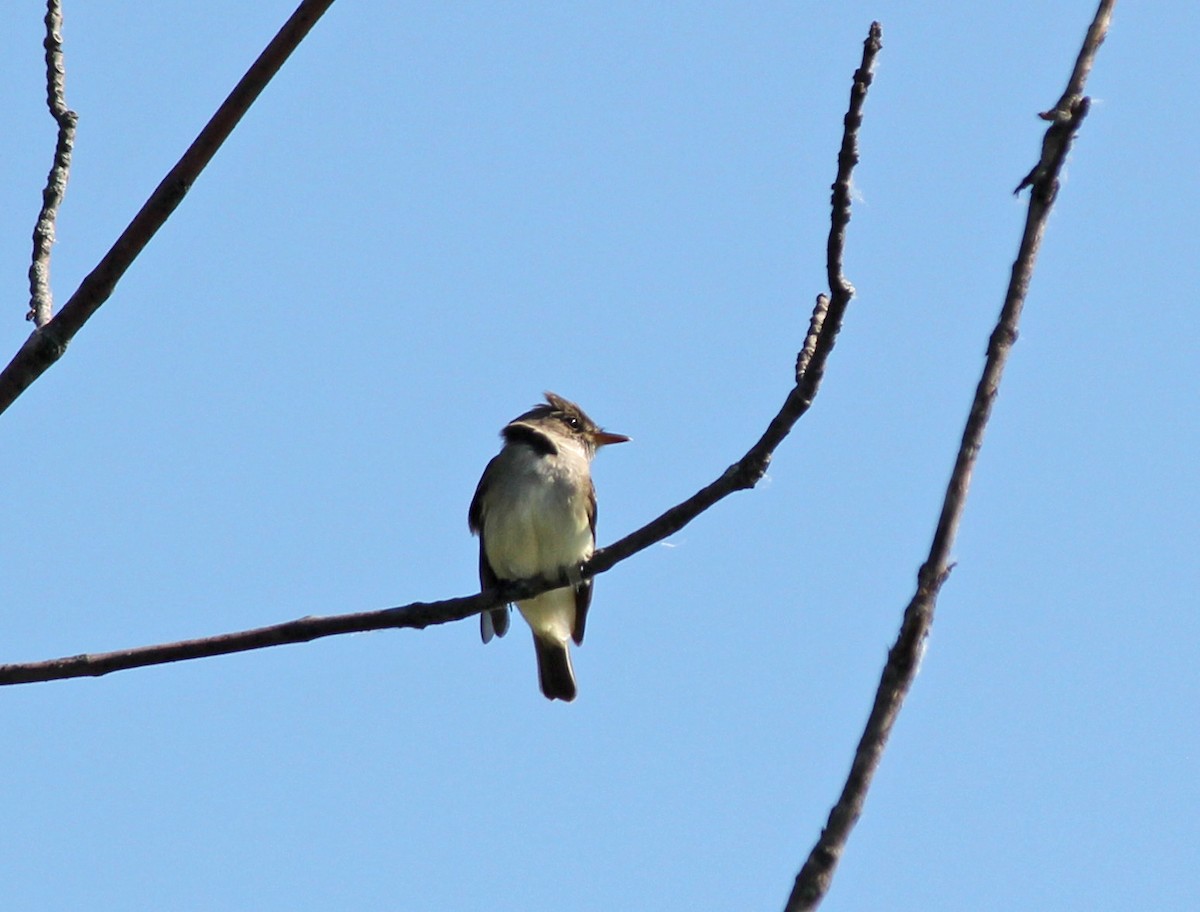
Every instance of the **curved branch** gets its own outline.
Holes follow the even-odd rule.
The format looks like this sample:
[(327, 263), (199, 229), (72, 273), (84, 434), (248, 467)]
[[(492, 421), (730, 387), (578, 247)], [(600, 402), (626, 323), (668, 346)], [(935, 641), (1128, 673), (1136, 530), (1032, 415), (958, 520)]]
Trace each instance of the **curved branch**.
[(309, 641), (326, 636), (391, 628), (418, 628), (460, 620), (488, 609), (570, 584), (576, 570), (581, 578), (591, 578), (683, 528), (715, 503), (736, 491), (753, 488), (765, 472), (773, 453), (813, 402), (854, 289), (841, 273), (846, 231), (850, 216), (852, 170), (858, 160), (857, 139), (866, 92), (871, 82), (874, 59), (880, 47), (879, 23), (873, 23), (865, 46), (862, 66), (856, 71), (832, 195), (833, 211), (826, 257), (832, 295), (819, 295), (806, 340), (797, 361), (795, 385), (759, 440), (741, 458), (707, 486), (626, 537), (598, 551), (579, 567), (561, 571), (557, 577), (520, 581), (471, 596), (351, 614), (303, 618), (266, 627), (215, 636), (104, 653), (86, 654), (30, 663), (0, 665), (0, 686), (99, 675), (115, 671)]
[(65, 67), (62, 43), (62, 14), (60, 0), (48, 0), (45, 19), (46, 35), (44, 43), (47, 78), (47, 106), (58, 127), (56, 146), (52, 164), (43, 193), (43, 202), (33, 233), (33, 254), (29, 271), (30, 293), (30, 307), (25, 319), (33, 320), (37, 329), (44, 326), (52, 319), (53, 301), (50, 285), (50, 269), (51, 249), (55, 241), (55, 227), (58, 211), (66, 192), (78, 117), (67, 105), (65, 99)]
[(676, 532), (711, 505), (736, 490), (752, 488), (765, 473), (773, 453), (814, 400), (854, 290), (843, 274), (843, 257), (851, 207), (851, 176), (858, 159), (858, 136), (866, 94), (872, 82), (875, 59), (882, 46), (880, 23), (873, 22), (864, 45), (862, 63), (854, 75), (849, 108), (844, 120), (844, 132), (838, 159), (838, 173), (832, 188), (832, 216), (827, 248), (827, 270), (831, 295), (818, 297), (811, 320), (808, 336), (797, 359), (796, 381), (783, 406), (751, 449), (715, 481), (636, 532), (601, 550), (584, 566), (597, 572), (607, 569), (633, 553)]
[(304, 0), (256, 60), (177, 163), (164, 178), (102, 260), (84, 280), (58, 314), (35, 330), (0, 374), (0, 413), (4, 410), (62, 355), (72, 338), (111, 295), (120, 278), (183, 199), (193, 183), (271, 79), (334, 0)]
[(785, 912), (801, 912), (817, 908), (827, 892), (849, 835), (861, 814), (870, 784), (901, 706), (915, 678), (932, 623), (937, 596), (952, 567), (949, 557), (964, 509), (971, 477), (1010, 350), (1016, 339), (1019, 320), (1050, 211), (1058, 189), (1058, 178), (1072, 141), (1088, 111), (1088, 99), (1081, 95), (1086, 77), (1105, 34), (1115, 0), (1102, 0), (1083, 46), (1066, 92), (1056, 107), (1044, 141), (1041, 159), (1021, 186), (1032, 186), (1026, 223), (999, 319), (990, 339), (986, 361), (968, 417), (928, 557), (919, 571), (917, 589), (906, 609), (898, 638), (890, 651), (867, 724), (858, 744), (848, 779), (822, 833), (797, 876)]

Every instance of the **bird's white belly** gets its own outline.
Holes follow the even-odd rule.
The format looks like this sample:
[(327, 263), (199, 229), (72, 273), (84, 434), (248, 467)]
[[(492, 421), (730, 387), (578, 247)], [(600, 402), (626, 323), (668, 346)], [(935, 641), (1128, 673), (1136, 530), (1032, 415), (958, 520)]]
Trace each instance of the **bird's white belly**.
[(519, 579), (554, 573), (561, 568), (578, 563), (590, 556), (593, 550), (593, 540), (589, 522), (583, 504), (576, 510), (560, 486), (548, 484), (525, 489), (520, 497), (491, 505), (485, 518), (483, 531), (488, 561), (497, 576), (503, 579)]
[(542, 638), (565, 644), (571, 636), (574, 628), (576, 613), (575, 592), (568, 588), (560, 588), (542, 594), (534, 598), (517, 603), (517, 607), (533, 631)]
[[(490, 505), (482, 524), (488, 562), (499, 578), (512, 580), (552, 574), (564, 567), (575, 565), (591, 556), (594, 544), (584, 497), (570, 498), (568, 486), (546, 477), (542, 484), (522, 486), (519, 496), (500, 497)], [(536, 634), (564, 643), (570, 638), (575, 622), (575, 594), (571, 588), (560, 588), (518, 603), (518, 608)]]

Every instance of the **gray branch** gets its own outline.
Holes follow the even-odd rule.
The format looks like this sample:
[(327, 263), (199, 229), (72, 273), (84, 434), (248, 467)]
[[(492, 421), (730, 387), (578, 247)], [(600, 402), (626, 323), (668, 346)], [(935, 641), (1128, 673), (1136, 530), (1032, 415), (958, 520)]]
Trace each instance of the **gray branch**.
[(968, 417), (928, 557), (919, 571), (917, 589), (906, 609), (897, 642), (891, 648), (865, 729), (857, 748), (848, 779), (822, 833), (797, 876), (785, 912), (802, 912), (816, 908), (826, 895), (852, 829), (861, 814), (869, 788), (901, 706), (915, 678), (933, 618), (937, 595), (951, 570), (950, 555), (965, 505), (969, 484), (1010, 350), (1017, 337), (1019, 320), (1050, 211), (1058, 190), (1060, 173), (1071, 144), (1088, 110), (1088, 100), (1082, 93), (1087, 75), (1106, 32), (1115, 0), (1102, 0), (1086, 37), (1065, 93), (1052, 111), (1040, 116), (1050, 121), (1039, 162), (1018, 188), (1031, 187), (1026, 223), (999, 319), (990, 339), (986, 361)]
[(334, 0), (304, 0), (256, 60), (177, 163), (164, 178), (108, 252), (57, 314), (43, 324), (38, 321), (34, 304), (36, 329), (0, 373), (0, 413), (7, 409), (39, 376), (61, 357), (72, 338), (112, 294), (121, 277), (185, 197), (191, 186), (272, 78)]
[(45, 20), (46, 34), (44, 42), (47, 83), (47, 106), (58, 127), (54, 157), (43, 193), (43, 203), (34, 227), (32, 260), (29, 272), (30, 304), (26, 319), (34, 321), (38, 330), (50, 322), (53, 314), (53, 299), (50, 284), (51, 249), (55, 241), (56, 219), (66, 191), (78, 117), (76, 113), (68, 108), (65, 99), (65, 69), (62, 34), (62, 14), (60, 0), (48, 0)]
[[(753, 488), (765, 473), (773, 453), (814, 400), (854, 290), (842, 275), (842, 261), (851, 202), (851, 173), (858, 160), (857, 136), (875, 57), (881, 47), (879, 24), (873, 23), (864, 50), (863, 62), (855, 76), (832, 196), (833, 211), (826, 257), (831, 294), (818, 296), (809, 331), (797, 361), (795, 385), (759, 440), (736, 462), (700, 491), (624, 538), (598, 551), (577, 569), (580, 578), (590, 578), (676, 532), (720, 500), (737, 491)], [(350, 614), (302, 618), (270, 626), (209, 637), (103, 653), (78, 655), (38, 662), (0, 665), (0, 686), (107, 674), (115, 671), (305, 642), (328, 636), (382, 629), (419, 628), (461, 620), (491, 608), (570, 584), (572, 575), (565, 568), (556, 578), (519, 581), (475, 595)]]

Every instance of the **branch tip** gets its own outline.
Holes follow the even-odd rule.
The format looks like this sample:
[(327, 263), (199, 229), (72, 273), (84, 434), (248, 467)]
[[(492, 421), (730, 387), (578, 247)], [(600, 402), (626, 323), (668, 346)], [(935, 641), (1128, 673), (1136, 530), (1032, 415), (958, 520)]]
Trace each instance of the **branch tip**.
[(50, 284), (51, 250), (56, 239), (55, 226), (59, 209), (64, 198), (69, 178), (71, 161), (78, 116), (68, 108), (65, 99), (65, 65), (63, 49), (61, 3), (57, 0), (48, 0), (44, 22), (46, 33), (43, 42), (45, 57), (47, 107), (57, 126), (57, 136), (52, 163), (42, 195), (42, 204), (33, 230), (31, 263), (29, 271), (30, 303), (26, 317), (39, 329), (47, 325), (53, 316), (53, 297)]
[[(901, 629), (886, 661), (870, 714), (854, 756), (850, 774), (818, 840), (802, 866), (786, 906), (786, 912), (805, 912), (816, 908), (827, 893), (841, 853), (858, 818), (897, 715), (913, 683), (931, 626), (937, 594), (955, 566), (948, 559), (965, 505), (969, 483), (1011, 345), (1016, 338), (1019, 319), (1049, 213), (1058, 185), (1058, 178), (1073, 137), (1089, 107), (1082, 90), (1096, 50), (1103, 41), (1114, 0), (1102, 0), (1062, 99), (1054, 110), (1069, 113), (1064, 117), (1053, 116), (1044, 139), (1040, 161), (1017, 189), (1032, 185), (1025, 228), (1003, 305), (971, 407), (928, 556), (918, 571), (917, 589), (904, 614)], [(831, 234), (831, 276), (835, 243)], [(831, 282), (836, 308), (838, 286)]]
[[(174, 167), (147, 200), (125, 230), (53, 319), (65, 344), (110, 297), (121, 277), (173, 212), (183, 196), (269, 82), (334, 0), (303, 0), (259, 56)], [(23, 345), (0, 374), (0, 412), (4, 411), (54, 362), (37, 358), (37, 346)], [(47, 53), (48, 95), (56, 96), (56, 87), (61, 87), (63, 69), (52, 47), (61, 50), (61, 42), (54, 39), (61, 31), (60, 0), (49, 0), (47, 16)], [(41, 285), (46, 269), (31, 270), (31, 308), (37, 328), (49, 326), (52, 317), (48, 286)], [(63, 103), (52, 102), (52, 110), (61, 110), (59, 151), (68, 156), (73, 140), (73, 119)], [(48, 259), (48, 248), (39, 254), (39, 239), (35, 231), (35, 262), (41, 257)], [(65, 188), (65, 170), (61, 169), (62, 184)]]

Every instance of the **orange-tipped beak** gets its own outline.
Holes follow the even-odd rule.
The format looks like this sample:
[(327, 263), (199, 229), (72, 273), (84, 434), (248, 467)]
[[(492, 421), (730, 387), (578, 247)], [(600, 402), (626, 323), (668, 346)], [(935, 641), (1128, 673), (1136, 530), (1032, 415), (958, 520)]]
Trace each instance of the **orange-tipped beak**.
[(625, 442), (632, 440), (628, 436), (601, 431), (596, 431), (593, 436), (596, 447)]

